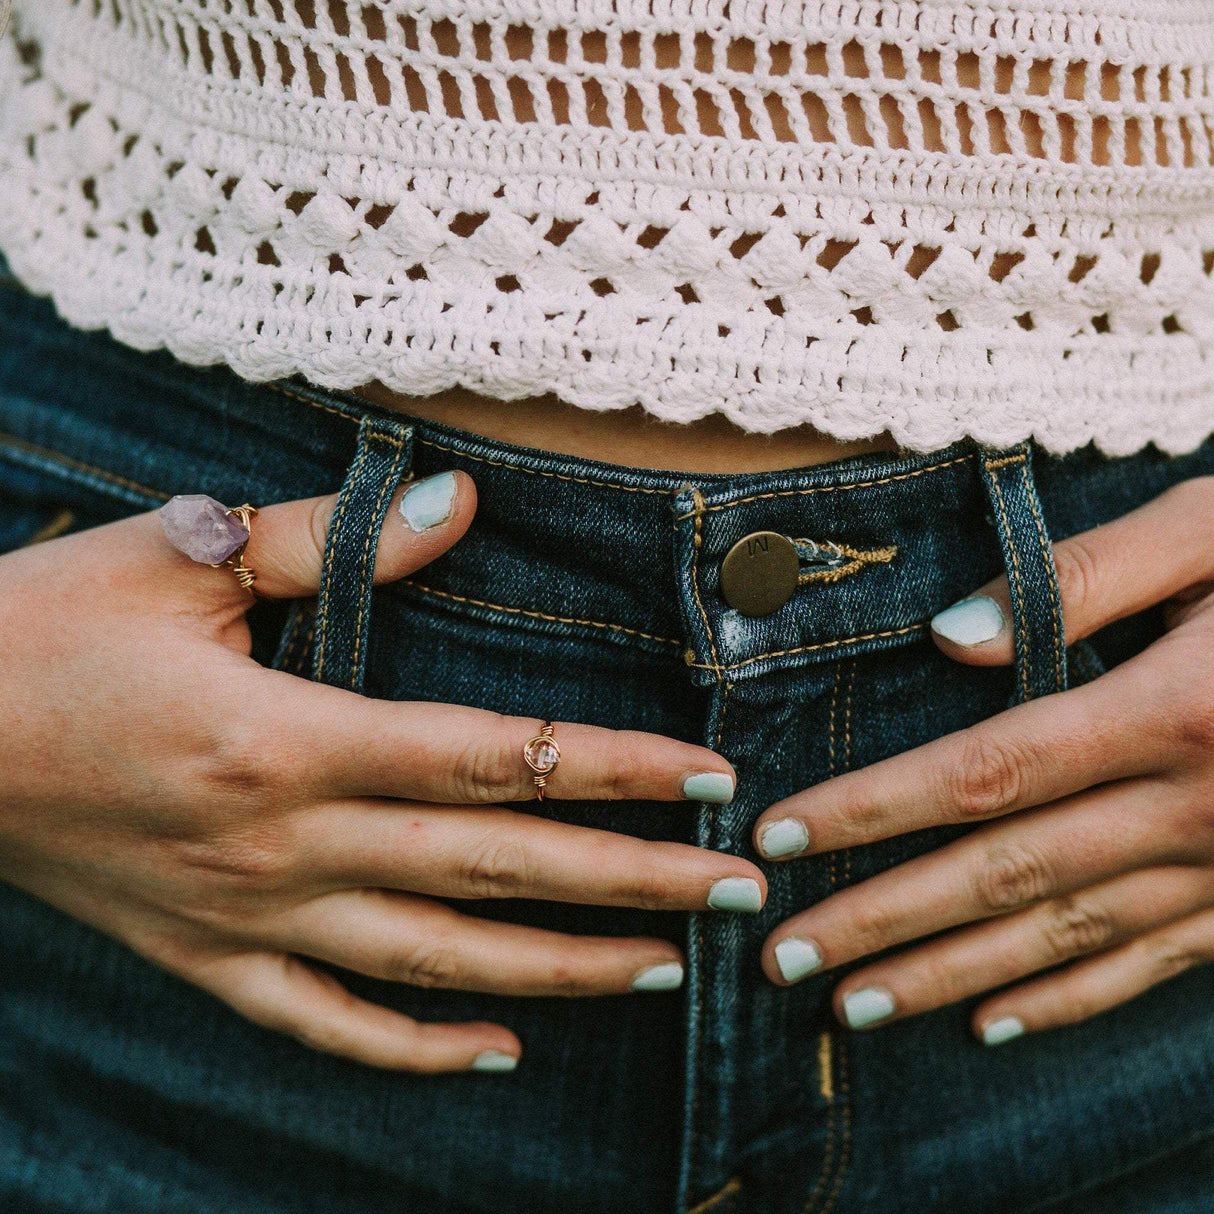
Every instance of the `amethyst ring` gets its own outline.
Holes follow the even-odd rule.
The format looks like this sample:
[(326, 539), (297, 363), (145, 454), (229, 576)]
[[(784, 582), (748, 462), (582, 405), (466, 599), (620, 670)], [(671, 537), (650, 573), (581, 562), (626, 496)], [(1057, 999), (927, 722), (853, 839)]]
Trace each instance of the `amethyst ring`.
[(158, 511), (165, 534), (172, 545), (192, 560), (216, 568), (223, 566), (231, 569), (242, 587), (252, 593), (256, 575), (244, 562), (244, 553), (251, 534), (251, 520), (257, 508), (247, 503), (230, 509), (207, 495), (175, 495)]

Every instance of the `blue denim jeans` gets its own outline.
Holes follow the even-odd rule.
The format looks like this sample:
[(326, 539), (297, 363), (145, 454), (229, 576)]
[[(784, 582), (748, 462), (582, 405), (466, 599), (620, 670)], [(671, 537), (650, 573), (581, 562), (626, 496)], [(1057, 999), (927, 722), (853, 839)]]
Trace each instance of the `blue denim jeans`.
[[(749, 856), (751, 823), (772, 801), (1084, 679), (1142, 649), (1161, 627), (1149, 612), (1066, 650), (1048, 542), (1123, 514), (1178, 480), (1214, 470), (1214, 443), (1187, 457), (1049, 458), (1028, 447), (992, 453), (966, 443), (931, 455), (873, 455), (804, 470), (731, 476), (639, 471), (512, 447), (292, 383), (251, 386), (223, 370), (190, 368), (67, 327), (11, 283), (0, 288), (0, 549), (155, 507), (174, 492), (265, 503), (340, 490), (346, 504), (331, 534), (319, 599), (253, 608), (256, 653), (264, 662), (379, 697), (469, 704), (525, 716), (647, 730), (715, 746), (737, 766), (739, 794), (729, 807), (544, 801), (535, 812), (653, 839), (677, 839)], [(690, 967), (684, 991), (593, 999), (527, 999), (412, 988), (336, 971), (358, 993), (421, 1019), (488, 1019), (510, 1025), (525, 1046), (515, 1074), (424, 1077), (380, 1072), (311, 1051), (259, 1028), (115, 942), (22, 893), (0, 886), (0, 1209), (9, 1214), (359, 1214), (378, 1209), (436, 1214), (867, 1214), (1024, 1214), (1041, 1211), (1207, 1214), (1214, 1206), (1214, 973), (1198, 968), (1093, 1021), (987, 1050), (972, 1039), (965, 1004), (854, 1035), (830, 1016), (831, 974), (778, 990), (759, 971), (760, 942), (786, 916), (944, 842), (952, 832), (942, 829), (767, 868), (771, 897), (760, 916), (692, 915), (513, 901), (477, 905), (482, 915), (576, 933), (664, 935), (686, 949)], [(372, 593), (363, 553), (400, 478), (460, 467), (477, 481), (480, 508), (466, 538), (415, 576)], [(974, 669), (945, 660), (925, 634), (929, 617), (1006, 568), (1012, 581), (1018, 658), (1015, 669)], [(764, 529), (792, 538), (804, 559), (799, 586), (786, 606), (763, 618), (740, 617), (720, 595), (720, 560), (740, 537)], [(856, 561), (830, 546), (894, 552), (886, 561)]]

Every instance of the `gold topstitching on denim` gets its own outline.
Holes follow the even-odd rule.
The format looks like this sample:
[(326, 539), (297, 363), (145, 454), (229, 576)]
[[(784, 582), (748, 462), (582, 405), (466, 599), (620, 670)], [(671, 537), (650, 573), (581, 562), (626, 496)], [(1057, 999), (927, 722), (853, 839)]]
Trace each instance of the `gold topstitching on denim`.
[[(699, 1030), (696, 1035), (695, 1056), (693, 1064), (694, 1085), (690, 1118), (693, 1129), (690, 1147), (689, 1171), (693, 1176), (696, 1157), (696, 1145), (699, 1139), (698, 1121), (699, 1101), (701, 1086), (700, 1078), (703, 1032)], [(701, 911), (694, 916), (699, 962), (697, 969), (697, 1013), (702, 1019), (704, 1006), (705, 950), (704, 936), (705, 912)], [(714, 741), (712, 749), (720, 754), (732, 682), (722, 681), (720, 705)], [(711, 848), (715, 840), (717, 806), (707, 802), (708, 844)], [(694, 1210), (705, 1209), (705, 1203), (701, 1203), (686, 1214), (694, 1214)], [(711, 1203), (720, 1198), (720, 1193), (707, 1200)]]
[[(811, 1214), (833, 1172), (833, 1183), (819, 1214), (827, 1214), (836, 1204), (851, 1157), (852, 1110), (851, 1105), (849, 1046), (846, 1036), (839, 1035), (837, 1052), (839, 1081), (838, 1100), (832, 1100), (823, 1167), (818, 1180), (805, 1206), (805, 1214)], [(853, 657), (837, 662), (830, 709), (830, 756), (829, 769), (832, 777), (852, 768), (851, 717), (857, 660)], [(838, 695), (845, 666), (847, 671), (846, 691), (844, 699), (843, 760), (839, 763), (835, 744)], [(851, 883), (851, 850), (843, 849), (841, 853), (831, 852), (829, 859), (829, 877), (832, 891), (838, 888), (836, 860), (841, 854), (844, 886)], [(834, 1161), (836, 1136), (840, 1140), (836, 1165)], [(829, 1032), (823, 1035), (829, 1047), (834, 1035)]]
[(620, 632), (643, 639), (674, 646), (680, 646), (682, 641), (653, 634), (619, 624), (586, 618), (564, 617), (522, 607), (503, 605), (430, 587), (412, 579), (401, 579), (396, 584), (408, 586), (418, 591), (445, 599), (515, 615), (520, 615), (564, 624), (586, 626)]
[[(359, 614), (357, 619), (352, 657), (352, 664), (349, 681), (352, 687), (356, 678), (368, 607), (367, 578), (375, 563), (370, 550), (374, 525), (367, 528), (360, 567)], [(385, 495), (394, 492), (400, 466), (405, 456), (405, 446), (402, 438), (372, 431), (369, 437), (384, 444), (396, 452), (385, 475), (372, 514), (372, 520), (379, 519)]]
[(687, 663), (697, 668), (714, 670), (719, 673), (734, 671), (769, 658), (783, 657), (877, 639), (889, 638), (927, 630), (930, 623), (925, 621), (899, 628), (864, 634), (759, 654), (727, 666), (716, 666), (705, 663)]
[[(327, 635), (328, 614), (331, 595), (326, 589), (331, 576), (336, 544), (332, 539), (326, 546), (320, 586), (324, 594), (319, 614), (315, 677), (319, 682), (323, 673)], [(348, 505), (354, 494), (359, 473), (369, 451), (369, 444), (363, 441), (359, 448), (357, 456), (348, 474), (349, 493), (342, 496), (330, 525), (330, 534), (335, 540)]]
[(1037, 502), (1035, 489), (1029, 480), (1027, 460), (1022, 469), (1025, 480), (1026, 495), (1031, 509), (1042, 550), (1051, 601), (1051, 624), (1053, 632), (1055, 667), (1055, 684), (1057, 692), (1064, 690), (1064, 642), (1059, 626), (1059, 620), (1062, 610), (1052, 552), (1042, 517)]
[(829, 1031), (823, 1031), (819, 1038), (818, 1058), (819, 1074), (819, 1087), (821, 1096), (829, 1102), (833, 1100), (833, 1080), (832, 1039)]
[(22, 546), (29, 547), (60, 537), (70, 529), (75, 521), (75, 513), (69, 509), (62, 509), (49, 521), (32, 534)]
[[(831, 1081), (833, 1032), (828, 1029), (822, 1033), (819, 1044), (820, 1087), (823, 1095), (830, 1103), (827, 1114), (827, 1124), (822, 1163), (817, 1180), (808, 1197), (805, 1208), (807, 1214), (819, 1199), (832, 1174), (838, 1130), (838, 1112), (834, 1099)], [(828, 714), (828, 776), (833, 777), (838, 774), (837, 759), (837, 726), (839, 694), (843, 669), (843, 659), (836, 661)], [(828, 883), (832, 893), (838, 888), (837, 871), (838, 850), (833, 850), (827, 855)]]
[(722, 1201), (737, 1194), (741, 1189), (742, 1185), (741, 1178), (736, 1176), (728, 1181), (719, 1191), (708, 1198), (687, 1210), (685, 1214), (704, 1214)]
[[(975, 455), (971, 452), (940, 463), (882, 478), (832, 485), (814, 486), (802, 489), (777, 490), (754, 494), (729, 501), (701, 507), (704, 513), (723, 510), (754, 501), (775, 498), (857, 490), (879, 486), (914, 478), (933, 472), (948, 468), (967, 461)], [(694, 512), (676, 517), (676, 522), (691, 517)]]
[(1027, 458), (1026, 454), (1022, 452), (1021, 453), (995, 459), (989, 459), (985, 461), (988, 470), (994, 470), (1017, 463), (1025, 463)]
[(716, 672), (720, 682), (722, 669), (711, 624), (704, 606), (699, 588), (698, 569), (699, 556), (703, 545), (702, 525), (703, 507), (703, 497), (698, 488), (692, 488), (695, 509), (690, 517), (694, 517), (693, 554), (691, 577), (693, 595), (707, 634), (712, 660), (710, 668)]
[(0, 443), (47, 459), (106, 481), (119, 487), (128, 489), (156, 499), (167, 500), (171, 495), (74, 458), (57, 451), (34, 444), (7, 433), (0, 431)]
[(1026, 630), (1026, 620), (1025, 602), (1018, 551), (1011, 528), (1004, 498), (997, 474), (991, 468), (992, 463), (1005, 465), (1023, 461), (1024, 455), (1017, 457), (1009, 457), (1001, 461), (987, 461), (986, 465), (991, 477), (991, 482), (1011, 559), (1011, 566), (1009, 582), (1015, 601), (1018, 620), (1017, 633), (1021, 642), (1020, 682), (1024, 701), (1030, 697), (1032, 655)]

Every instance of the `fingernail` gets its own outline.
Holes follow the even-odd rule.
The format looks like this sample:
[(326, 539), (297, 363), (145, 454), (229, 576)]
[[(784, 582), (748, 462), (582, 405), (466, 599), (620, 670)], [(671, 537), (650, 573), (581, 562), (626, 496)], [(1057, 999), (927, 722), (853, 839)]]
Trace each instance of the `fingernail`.
[(775, 946), (774, 953), (778, 968), (786, 982), (794, 983), (812, 973), (821, 967), (823, 961), (820, 951), (812, 942), (793, 937), (783, 940)]
[(720, 804), (729, 804), (733, 798), (735, 786), (733, 777), (727, 774), (714, 772), (690, 774), (683, 780), (682, 791), (684, 796), (691, 800)]
[(982, 1040), (985, 1046), (997, 1046), (1025, 1034), (1025, 1027), (1022, 1021), (1014, 1016), (1007, 1016), (995, 1020), (987, 1024), (982, 1031)]
[(893, 1015), (896, 1005), (893, 995), (887, 989), (876, 987), (868, 987), (853, 992), (844, 997), (844, 1014), (850, 1028), (857, 1029), (864, 1028), (883, 1020)]
[(402, 497), (399, 510), (407, 525), (415, 532), (422, 532), (444, 522), (452, 516), (457, 487), (455, 473), (449, 471), (430, 476), (411, 485)]
[(638, 972), (631, 983), (631, 990), (640, 992), (647, 991), (651, 992), (675, 990), (681, 986), (684, 978), (684, 968), (679, 962), (669, 962), (650, 966)]
[(809, 839), (806, 827), (798, 820), (789, 818), (776, 821), (765, 827), (760, 834), (759, 849), (762, 855), (768, 858), (781, 858), (798, 854), (807, 849), (809, 845)]
[(758, 882), (749, 878), (732, 877), (718, 880), (711, 886), (707, 901), (709, 907), (718, 910), (753, 913), (758, 912), (762, 905), (762, 893)]
[(473, 1062), (472, 1069), (479, 1072), (494, 1073), (511, 1072), (517, 1067), (518, 1057), (493, 1049), (484, 1051), (477, 1056)]
[(1004, 614), (1000, 605), (994, 600), (986, 596), (975, 596), (960, 601), (932, 618), (931, 627), (936, 634), (956, 644), (968, 647), (987, 642), (997, 637), (1004, 628)]

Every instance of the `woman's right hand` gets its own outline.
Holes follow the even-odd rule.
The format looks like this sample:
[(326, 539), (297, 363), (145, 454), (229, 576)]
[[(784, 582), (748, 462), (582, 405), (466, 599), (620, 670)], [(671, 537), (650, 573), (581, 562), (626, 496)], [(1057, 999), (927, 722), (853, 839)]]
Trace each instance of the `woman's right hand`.
[[(511, 897), (687, 911), (719, 907), (756, 910), (767, 889), (761, 871), (743, 859), (671, 842), (651, 842), (549, 820), (495, 804), (535, 796), (520, 750), (538, 723), (466, 707), (374, 700), (262, 667), (252, 660), (245, 614), (252, 600), (230, 571), (194, 564), (171, 547), (151, 513), (12, 552), (0, 558), (0, 861), (0, 877), (124, 942), (152, 962), (209, 991), (250, 1019), (315, 1047), (372, 1065), (421, 1072), (510, 1068), (522, 1049), (513, 1032), (492, 1023), (425, 1024), (353, 995), (308, 957), (392, 981), (512, 995), (596, 995), (677, 985), (680, 952), (663, 939), (578, 937), (479, 918), (435, 900)], [(708, 772), (734, 779), (728, 763), (707, 749), (649, 734), (559, 723), (563, 759), (546, 789), (555, 798), (679, 800), (687, 777)], [(286, 598), (315, 594), (334, 497), (267, 506), (256, 516), (246, 555), (261, 594)], [(403, 577), (440, 555), (464, 534), (476, 506), (473, 482), (460, 472), (444, 483), (420, 482), (431, 503), (453, 489), (446, 517), (415, 531), (394, 501), (379, 541), (376, 582)]]

